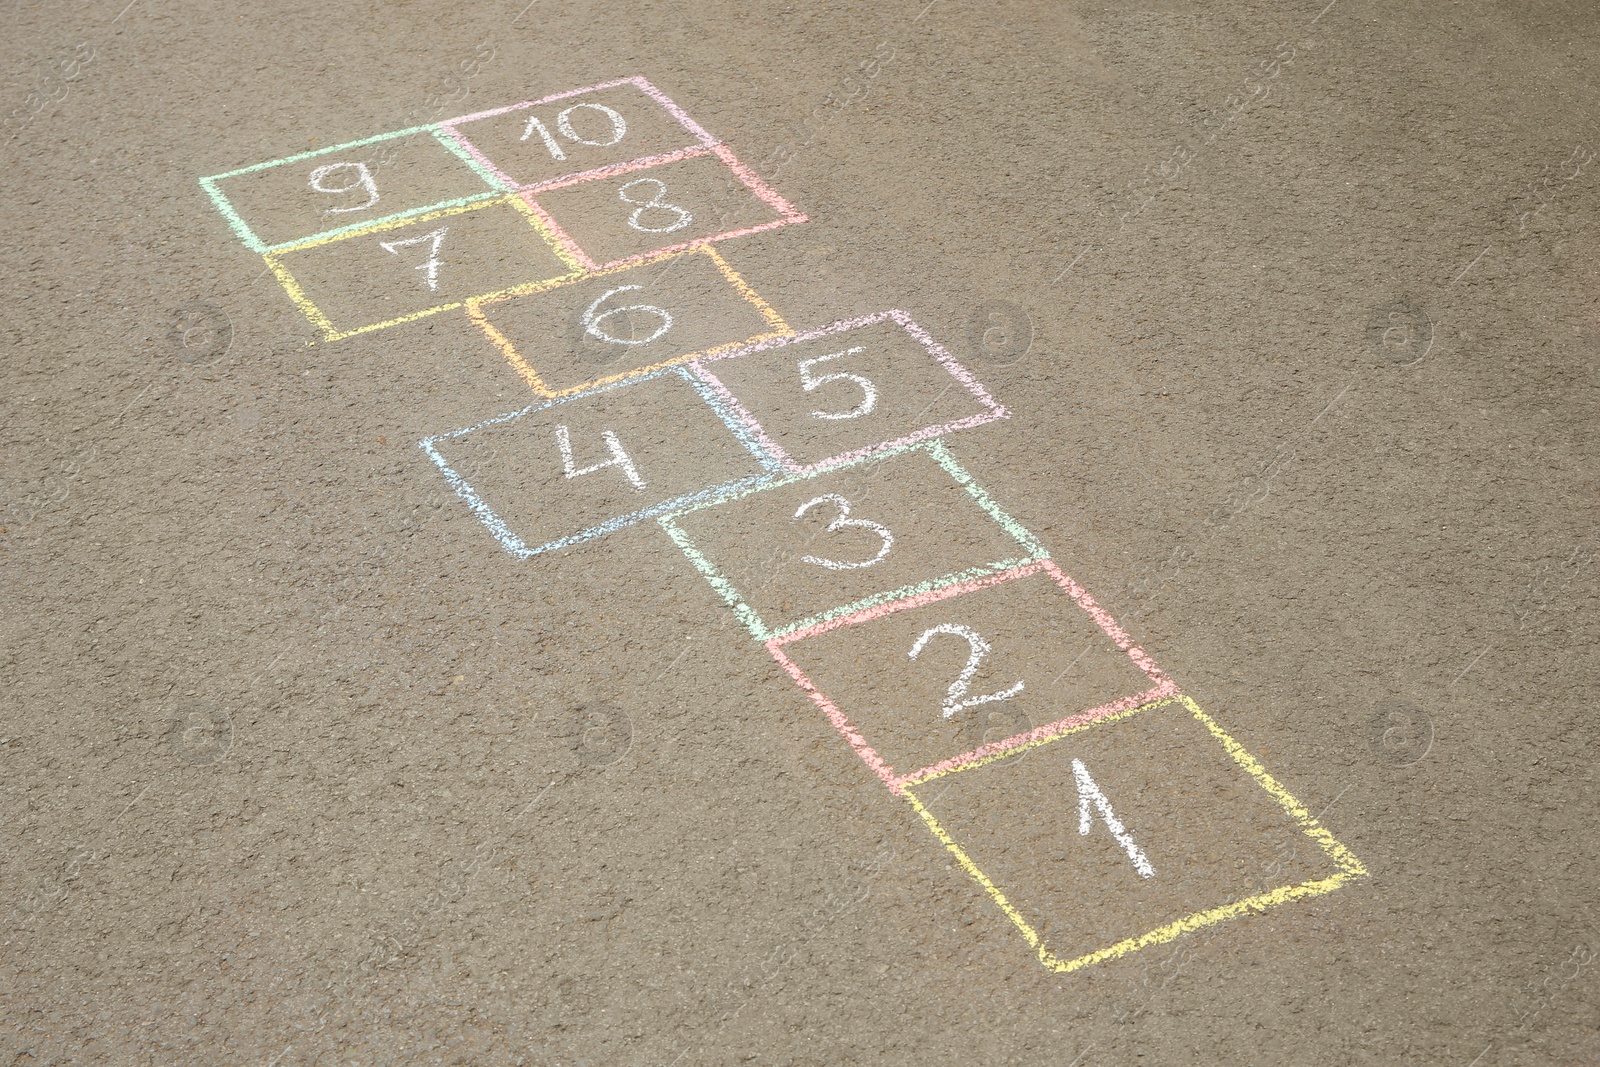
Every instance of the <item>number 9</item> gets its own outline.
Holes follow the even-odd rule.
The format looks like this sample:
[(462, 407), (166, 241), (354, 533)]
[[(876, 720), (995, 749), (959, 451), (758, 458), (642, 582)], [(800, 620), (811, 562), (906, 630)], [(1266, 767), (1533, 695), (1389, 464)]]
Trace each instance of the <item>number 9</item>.
[[(313, 190), (334, 195), (351, 192), (358, 188), (363, 189), (367, 195), (367, 199), (358, 205), (325, 209), (324, 214), (340, 213), (364, 210), (378, 202), (379, 196), (374, 179), (365, 162), (341, 162), (318, 167), (311, 172), (309, 185)], [(323, 180), (336, 172), (347, 169), (353, 172), (353, 180), (341, 186), (329, 187), (323, 184)]]

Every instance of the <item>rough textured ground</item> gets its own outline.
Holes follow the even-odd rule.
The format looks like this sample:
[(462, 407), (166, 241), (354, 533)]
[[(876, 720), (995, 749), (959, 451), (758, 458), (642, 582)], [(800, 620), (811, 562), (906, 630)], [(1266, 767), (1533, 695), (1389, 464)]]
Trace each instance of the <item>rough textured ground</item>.
[[(0, 420), (0, 1064), (677, 1064), (1600, 1063), (1600, 867), (1595, 850), (1596, 508), (1600, 258), (1600, 15), (1581, 2), (1191, 4), (1185, 0), (963, 3), (338, 3), (6, 3), (1, 53), (4, 412)], [(416, 442), (526, 404), (527, 386), (459, 312), (326, 345), (210, 205), (198, 176), (637, 73), (649, 77), (811, 220), (719, 245), (728, 262), (798, 330), (900, 306), (963, 359), (1012, 416), (948, 438), (961, 463), (1168, 672), (1368, 867), (1369, 878), (1068, 974), (1051, 974), (906, 805), (887, 793), (653, 522), (529, 561), (506, 555), (452, 493)], [(975, 834), (1077, 822), (1070, 775), (1030, 754), (949, 817)], [(1187, 782), (1140, 763), (1170, 751), (1154, 733), (1131, 749), (1096, 741), (1128, 782)], [(1032, 344), (1002, 345), (970, 328), (1000, 300), (1026, 311)], [(1225, 859), (1246, 822), (1191, 813), (1200, 853)], [(1050, 867), (1022, 850), (1006, 859), (1025, 881)], [(1112, 922), (1115, 900), (1095, 894), (1083, 912)]]

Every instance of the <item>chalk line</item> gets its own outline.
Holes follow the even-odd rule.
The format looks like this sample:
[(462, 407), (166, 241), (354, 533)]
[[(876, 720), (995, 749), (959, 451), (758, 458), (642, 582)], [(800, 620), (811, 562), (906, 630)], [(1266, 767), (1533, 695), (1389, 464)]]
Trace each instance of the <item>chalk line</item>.
[[(536, 396), (550, 399), (570, 397), (712, 356), (720, 352), (757, 342), (791, 335), (793, 331), (777, 312), (710, 246), (702, 245), (682, 252), (664, 253), (644, 262), (572, 274), (548, 281), (531, 283), (462, 301), (468, 318), (480, 328)], [(611, 275), (626, 270), (679, 256), (705, 255), (741, 298), (754, 307), (768, 326), (768, 331), (753, 337), (739, 339), (560, 389), (553, 389), (520, 353), (513, 342), (489, 318), (484, 306), (523, 296), (551, 291), (573, 283)]]

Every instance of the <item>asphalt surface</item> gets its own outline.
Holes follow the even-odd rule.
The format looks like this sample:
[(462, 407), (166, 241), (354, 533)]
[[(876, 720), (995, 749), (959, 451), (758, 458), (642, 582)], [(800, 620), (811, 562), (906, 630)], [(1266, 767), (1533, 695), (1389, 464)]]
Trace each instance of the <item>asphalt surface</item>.
[(1594, 775), (1600, 239), (1600, 14), (1576, 2), (831, 4), (115, 3), (4, 7), (0, 512), (0, 1064), (55, 1064), (1460, 1064), (1600, 1063), (1600, 892)]

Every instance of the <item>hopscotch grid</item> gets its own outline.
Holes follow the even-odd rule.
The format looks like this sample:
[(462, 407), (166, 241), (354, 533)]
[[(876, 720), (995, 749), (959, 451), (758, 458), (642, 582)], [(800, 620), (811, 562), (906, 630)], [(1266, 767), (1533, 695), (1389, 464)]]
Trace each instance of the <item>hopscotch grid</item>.
[[(1056, 973), (1069, 973), (1094, 964), (1105, 962), (1227, 920), (1289, 902), (1325, 894), (1368, 872), (1358, 859), (1335, 838), (1245, 750), (1188, 696), (1179, 695), (1077, 726), (1023, 747), (1036, 747), (1074, 733), (1175, 704), (1181, 705), (1223, 745), (1229, 756), (1261, 786), (1340, 869), (1331, 876), (1269, 890), (1238, 901), (1188, 914), (1143, 934), (1128, 938), (1098, 950), (1065, 960), (1051, 953), (1036, 929), (940, 823), (905, 783), (900, 792), (968, 875), (974, 879), (1035, 950), (1042, 966)], [(913, 784), (920, 785), (1001, 759), (1000, 755), (931, 775)]]
[[(697, 383), (684, 369), (668, 367), (647, 376), (591, 390), (581, 396), (559, 397), (487, 419), (472, 426), (427, 438), (418, 445), (439, 468), (450, 485), (508, 553), (522, 559), (567, 547), (676, 511), (710, 496), (732, 493), (771, 479), (772, 475), (764, 473), (731, 480), (709, 488), (678, 496), (583, 529), (561, 538), (530, 548), (483, 498), (466, 478), (454, 469), (438, 450), (437, 443), (457, 439), (477, 431), (593, 395), (670, 375), (678, 376), (694, 389)], [(764, 459), (758, 451), (751, 449), (758, 463)]]
[[(460, 117), (314, 150), (198, 179), (205, 192), (241, 241), (262, 257), (296, 305), (329, 341), (400, 324), (463, 306), (541, 398), (530, 406), (418, 442), (451, 486), (509, 553), (522, 559), (578, 543), (654, 518), (740, 619), (817, 705), (890, 791), (905, 797), (929, 829), (1018, 929), (1046, 969), (1066, 974), (1265, 907), (1324, 894), (1369, 871), (1317, 819), (1170, 679), (1095, 601), (1050, 560), (1048, 550), (989, 496), (956, 461), (941, 438), (950, 432), (1010, 415), (933, 337), (897, 308), (799, 335), (709, 246), (717, 242), (808, 220), (643, 76), (634, 76)], [(1003, 760), (1086, 729), (1180, 703), (1339, 868), (1338, 873), (1192, 914), (1067, 961), (1052, 954), (1039, 933), (911, 790), (939, 779)], [(1048, 573), (1156, 685), (1146, 690), (902, 775), (882, 759), (844, 713), (808, 679), (783, 648), (809, 637), (1036, 573)], [(964, 570), (868, 597), (772, 631), (675, 521), (676, 517), (874, 459), (886, 459), (917, 448), (925, 450), (1030, 555)], [(530, 549), (440, 452), (436, 444), (576, 399), (668, 375), (683, 377), (765, 472), (676, 497), (612, 519)], [(891, 318), (915, 338), (954, 378), (919, 415), (919, 419), (959, 383), (989, 410), (802, 467), (768, 436), (755, 418), (703, 364), (827, 335)], [(553, 392), (485, 316), (483, 305), (651, 263), (675, 267), (678, 256), (705, 251), (743, 298), (755, 306), (774, 331)], [(443, 304), (342, 332), (307, 296), (279, 255), (489, 206), (505, 201), (522, 214), (571, 273)], [(267, 246), (250, 228), (217, 183), (229, 178), (425, 132), (470, 169), (489, 190)], [(531, 195), (713, 153), (780, 218), (598, 265)], [(524, 185), (503, 174), (457, 127), (462, 124), (631, 83), (669, 113), (699, 144)]]
[[(547, 399), (576, 397), (597, 389), (714, 356), (726, 350), (791, 335), (795, 332), (772, 307), (710, 245), (700, 245), (685, 251), (661, 253), (642, 262), (569, 275), (546, 282), (529, 283), (499, 292), (463, 301), (467, 316), (481, 329), (536, 396)], [(557, 390), (551, 388), (517, 349), (514, 343), (490, 321), (482, 305), (502, 302), (516, 297), (541, 293), (574, 283), (603, 277), (636, 267), (689, 255), (707, 255), (741, 298), (754, 307), (769, 327), (769, 332), (719, 345)]]
[(481, 199), (503, 194), (506, 188), (472, 165), (472, 173), (490, 186), (486, 192), (466, 198), (456, 198), (357, 223), (270, 246), (260, 239), (238, 213), (217, 183), (235, 177), (384, 141), (429, 133), (454, 155), (468, 161), (440, 136), (440, 125), (435, 123), (378, 135), (324, 148), (312, 150), (197, 179), (215, 206), (246, 245), (258, 253), (281, 250), (333, 234), (427, 213), (474, 199)]
[[(491, 201), (449, 207), (409, 218), (365, 225), (355, 232), (311, 239), (264, 253), (264, 259), (283, 285), (290, 298), (306, 317), (325, 331), (324, 343), (418, 320), (441, 312), (469, 306), (471, 302), (493, 300), (533, 285), (548, 288), (584, 277), (581, 268), (545, 229), (542, 221), (530, 212), (515, 194), (498, 195)], [(522, 283), (504, 290), (443, 303), (380, 322), (345, 330), (339, 330), (308, 296), (279, 257), (341, 241), (473, 211), (489, 209), (501, 204), (508, 205), (522, 216), (570, 273), (534, 283)]]
[[(952, 432), (1009, 417), (1009, 411), (995, 399), (967, 369), (905, 312), (899, 309), (888, 309), (805, 332), (751, 344), (731, 351), (703, 358), (694, 364), (695, 373), (704, 379), (786, 467), (797, 474), (825, 469), (895, 447), (935, 439)], [(759, 353), (792, 344), (810, 341), (887, 321), (894, 321), (909, 333), (951, 376), (988, 410), (966, 418), (935, 426), (921, 428), (901, 438), (862, 448), (810, 464), (798, 464), (765, 430), (754, 415), (705, 363)], [(949, 391), (949, 385), (933, 403)]]

